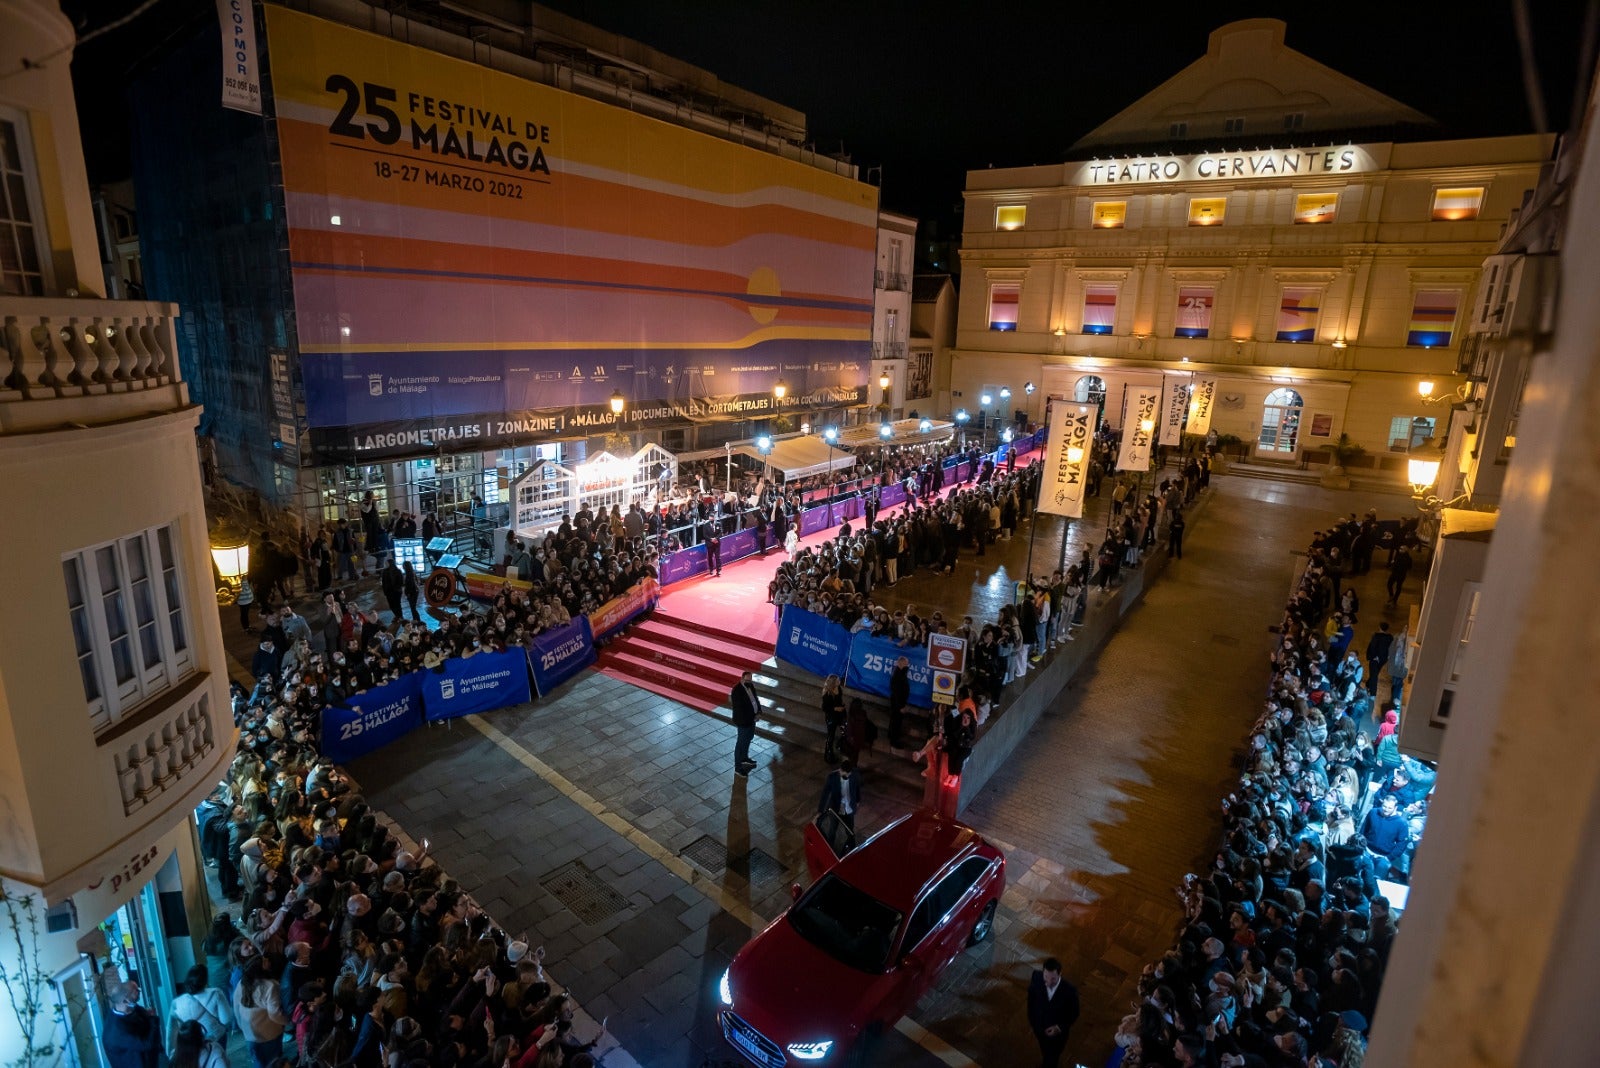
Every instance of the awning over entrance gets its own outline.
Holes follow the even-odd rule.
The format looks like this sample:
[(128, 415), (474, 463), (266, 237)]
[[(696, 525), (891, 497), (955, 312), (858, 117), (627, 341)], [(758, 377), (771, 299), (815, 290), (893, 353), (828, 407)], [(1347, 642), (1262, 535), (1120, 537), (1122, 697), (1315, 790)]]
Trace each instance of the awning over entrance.
[[(951, 422), (940, 420), (905, 419), (889, 423), (893, 436), (883, 437), (878, 423), (868, 423), (842, 429), (839, 435), (839, 444), (851, 447), (867, 447), (878, 444), (889, 443), (900, 445), (913, 445), (943, 441), (953, 436), (955, 427)], [(925, 421), (929, 427), (925, 431), (920, 428)]]
[(829, 444), (818, 435), (803, 435), (775, 440), (768, 456), (764, 456), (754, 444), (735, 445), (734, 452), (761, 462), (769, 462), (773, 470), (780, 473), (786, 481), (823, 473), (847, 469), (855, 463), (855, 457), (837, 446), (830, 448)]

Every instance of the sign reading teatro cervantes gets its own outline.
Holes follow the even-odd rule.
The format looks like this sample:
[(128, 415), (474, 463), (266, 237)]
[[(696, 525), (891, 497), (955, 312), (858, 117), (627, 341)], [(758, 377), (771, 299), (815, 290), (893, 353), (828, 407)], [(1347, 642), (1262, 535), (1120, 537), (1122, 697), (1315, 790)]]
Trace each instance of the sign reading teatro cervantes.
[(1256, 150), (1248, 152), (1220, 152), (1181, 157), (1153, 156), (1088, 161), (1080, 164), (1071, 184), (1086, 186), (1149, 183), (1172, 183), (1221, 179), (1278, 178), (1362, 173), (1380, 169), (1381, 165), (1367, 146), (1348, 145), (1315, 148)]

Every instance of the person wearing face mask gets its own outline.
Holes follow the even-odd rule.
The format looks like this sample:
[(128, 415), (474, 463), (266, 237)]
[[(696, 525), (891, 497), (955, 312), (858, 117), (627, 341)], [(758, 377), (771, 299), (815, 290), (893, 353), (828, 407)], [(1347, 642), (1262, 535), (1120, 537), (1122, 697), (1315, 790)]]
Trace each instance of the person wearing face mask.
[(855, 818), (861, 802), (861, 782), (853, 760), (846, 757), (838, 767), (828, 773), (816, 813), (819, 817), (832, 810), (853, 833), (855, 828)]

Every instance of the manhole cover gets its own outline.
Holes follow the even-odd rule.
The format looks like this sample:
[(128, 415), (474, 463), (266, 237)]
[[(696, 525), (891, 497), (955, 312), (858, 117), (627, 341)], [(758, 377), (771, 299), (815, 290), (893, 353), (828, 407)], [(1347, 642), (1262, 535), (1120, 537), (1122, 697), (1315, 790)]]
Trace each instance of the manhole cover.
[(708, 835), (697, 839), (681, 852), (683, 857), (712, 876), (730, 872), (745, 878), (752, 886), (786, 878), (789, 870), (776, 858), (757, 847), (741, 854), (732, 852), (720, 841)]
[(742, 857), (730, 857), (727, 865), (730, 870), (746, 878), (752, 886), (783, 879), (787, 874), (787, 869), (775, 858), (757, 847)]
[(557, 869), (541, 881), (541, 886), (577, 916), (584, 925), (594, 925), (630, 908), (628, 900), (601, 879), (581, 861), (573, 861)]
[(712, 875), (719, 875), (725, 871), (728, 865), (728, 853), (725, 844), (706, 834), (696, 840), (683, 850), (681, 855), (695, 865)]
[(1239, 640), (1236, 636), (1219, 633), (1213, 633), (1210, 638), (1213, 643), (1225, 646), (1239, 646)]

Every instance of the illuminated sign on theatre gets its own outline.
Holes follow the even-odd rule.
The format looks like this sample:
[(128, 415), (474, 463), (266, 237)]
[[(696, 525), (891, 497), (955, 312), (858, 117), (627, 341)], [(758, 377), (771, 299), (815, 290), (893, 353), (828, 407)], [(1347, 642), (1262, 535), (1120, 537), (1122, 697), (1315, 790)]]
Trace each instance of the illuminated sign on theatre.
[(1095, 186), (1142, 183), (1163, 183), (1223, 179), (1274, 178), (1363, 173), (1381, 168), (1368, 146), (1347, 145), (1342, 147), (1260, 150), (1249, 152), (1222, 152), (1183, 157), (1147, 157), (1090, 161), (1080, 165), (1072, 184)]

